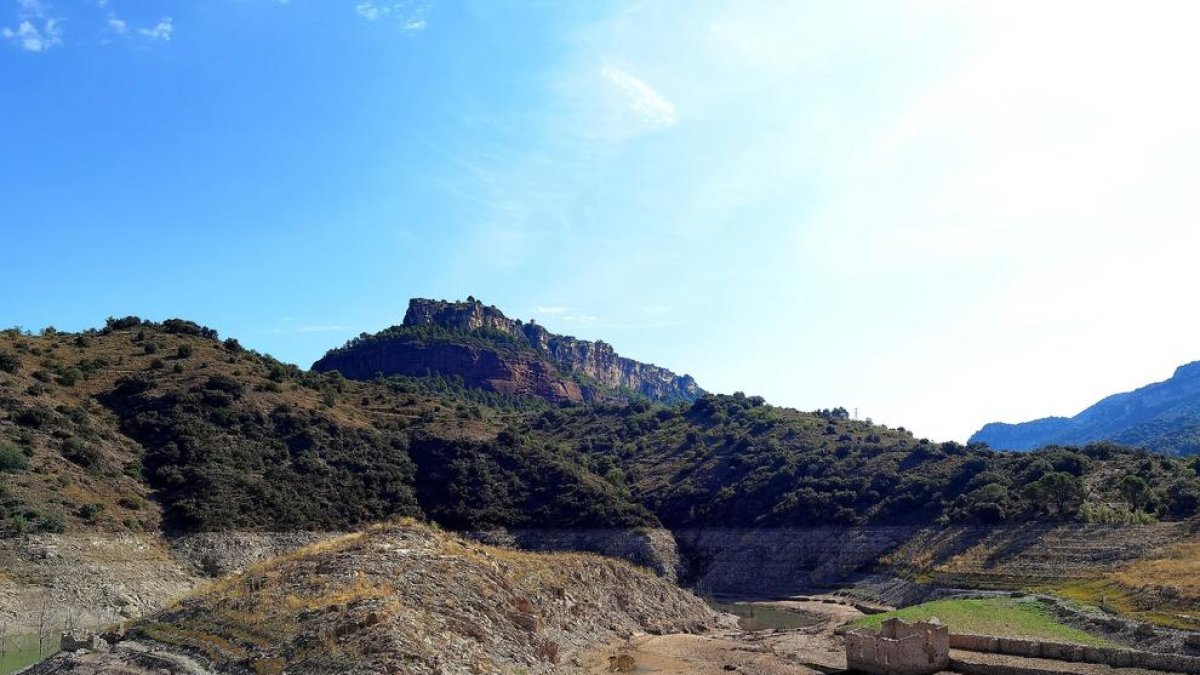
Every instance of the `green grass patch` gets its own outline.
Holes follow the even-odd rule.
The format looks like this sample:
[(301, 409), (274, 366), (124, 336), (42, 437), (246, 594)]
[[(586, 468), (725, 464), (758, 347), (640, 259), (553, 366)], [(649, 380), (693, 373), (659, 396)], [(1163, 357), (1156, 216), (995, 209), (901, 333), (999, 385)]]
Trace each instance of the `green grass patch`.
[(852, 629), (865, 627), (878, 630), (883, 621), (892, 618), (899, 618), (906, 621), (928, 620), (935, 617), (948, 626), (951, 632), (1025, 638), (1085, 645), (1117, 646), (1110, 641), (1059, 622), (1055, 617), (1048, 603), (1034, 598), (996, 598), (936, 601), (881, 614), (868, 616), (851, 624)]

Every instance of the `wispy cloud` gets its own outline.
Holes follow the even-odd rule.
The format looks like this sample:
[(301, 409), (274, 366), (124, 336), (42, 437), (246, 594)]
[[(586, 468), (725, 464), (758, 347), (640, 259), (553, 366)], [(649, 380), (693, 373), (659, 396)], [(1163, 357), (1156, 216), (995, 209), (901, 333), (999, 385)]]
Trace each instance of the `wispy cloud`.
[(17, 24), (15, 28), (6, 26), (0, 30), (0, 36), (29, 52), (42, 52), (62, 44), (62, 35), (61, 18), (51, 15), (49, 6), (37, 0), (17, 0)]
[(561, 317), (563, 321), (570, 323), (594, 323), (599, 320), (597, 316), (588, 314), (566, 314)]
[(173, 22), (171, 16), (161, 18), (157, 24), (149, 28), (142, 28), (138, 30), (139, 34), (147, 37), (153, 40), (170, 41), (173, 34)]
[[(100, 35), (95, 42), (81, 41), (76, 44), (112, 44), (116, 38), (143, 42), (170, 42), (174, 33), (173, 18), (165, 15), (154, 23), (147, 23), (139, 25), (138, 21), (128, 20), (120, 14), (113, 0), (91, 0), (85, 4), (92, 9), (75, 7), (69, 14), (65, 15), (56, 10), (54, 6), (44, 0), (15, 0), (16, 10), (14, 24), (0, 27), (0, 38), (30, 52), (43, 52), (64, 44), (64, 24), (78, 25), (83, 33), (91, 31)], [(1, 4), (12, 0), (0, 0)]]
[(302, 333), (337, 332), (344, 332), (350, 329), (348, 327), (341, 325), (308, 325), (302, 326), (297, 329), (297, 332)]
[(552, 306), (538, 306), (535, 311), (540, 314), (563, 314), (569, 311), (569, 307), (558, 305)]
[(427, 2), (421, 2), (414, 0), (404, 0), (397, 2), (376, 2), (372, 0), (367, 0), (356, 5), (355, 10), (360, 16), (369, 21), (377, 21), (386, 20), (393, 21), (405, 32), (416, 32), (425, 29), (427, 25), (426, 18), (431, 5)]
[(619, 68), (606, 66), (600, 69), (600, 75), (620, 96), (626, 107), (630, 111), (649, 127), (662, 128), (674, 126), (678, 121), (678, 115), (675, 106), (661, 94), (641, 79)]

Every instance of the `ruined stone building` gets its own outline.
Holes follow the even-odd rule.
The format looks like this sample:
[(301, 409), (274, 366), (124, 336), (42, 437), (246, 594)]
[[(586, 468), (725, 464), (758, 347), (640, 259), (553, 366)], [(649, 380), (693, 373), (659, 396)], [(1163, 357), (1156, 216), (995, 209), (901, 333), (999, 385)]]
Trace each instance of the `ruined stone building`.
[(898, 619), (890, 619), (883, 623), (879, 632), (863, 629), (846, 633), (847, 664), (849, 669), (877, 675), (929, 675), (945, 669), (949, 666), (949, 632), (947, 627), (939, 623), (920, 622), (908, 624)]

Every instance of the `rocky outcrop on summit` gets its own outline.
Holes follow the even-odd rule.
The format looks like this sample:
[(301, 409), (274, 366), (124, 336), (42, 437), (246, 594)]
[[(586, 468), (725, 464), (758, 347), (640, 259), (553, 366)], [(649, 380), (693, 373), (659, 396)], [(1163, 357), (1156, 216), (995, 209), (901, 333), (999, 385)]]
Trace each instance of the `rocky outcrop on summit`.
[(1200, 361), (1178, 367), (1170, 380), (1147, 385), (1134, 391), (1109, 396), (1073, 417), (1049, 417), (1017, 424), (989, 423), (971, 437), (970, 442), (981, 442), (1000, 450), (1030, 450), (1049, 445), (1076, 445), (1099, 441), (1107, 441), (1144, 447), (1156, 451), (1180, 454), (1195, 454), (1200, 452)]
[(661, 402), (693, 401), (705, 393), (689, 375), (680, 376), (664, 368), (619, 356), (610, 344), (554, 334), (536, 323), (510, 319), (499, 310), (471, 298), (464, 302), (451, 302), (412, 298), (403, 323), (375, 335), (364, 335), (331, 352), (312, 366), (318, 372), (335, 370), (352, 379), (370, 379), (379, 374), (421, 376), (431, 373), (461, 377), (465, 385), (511, 395), (535, 395), (554, 401), (606, 400), (636, 394)]

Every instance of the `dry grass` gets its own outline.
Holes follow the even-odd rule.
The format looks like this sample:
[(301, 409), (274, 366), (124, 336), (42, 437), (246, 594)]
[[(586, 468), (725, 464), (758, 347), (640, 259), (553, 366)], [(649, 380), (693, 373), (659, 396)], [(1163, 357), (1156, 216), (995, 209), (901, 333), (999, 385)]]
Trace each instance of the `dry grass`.
[(1045, 589), (1066, 598), (1086, 604), (1103, 607), (1124, 616), (1142, 620), (1158, 625), (1188, 630), (1200, 630), (1200, 542), (1174, 545), (1162, 558), (1139, 560), (1119, 570), (1094, 579), (1074, 581)]
[(185, 628), (166, 623), (152, 622), (140, 625), (139, 630), (147, 636), (159, 642), (193, 649), (213, 658), (221, 657), (239, 659), (245, 659), (252, 655), (250, 651), (224, 637), (193, 628)]
[[(341, 672), (366, 664), (444, 664), (464, 659), (482, 672), (498, 672), (497, 660), (551, 659), (557, 651), (556, 637), (538, 634), (544, 626), (582, 621), (586, 631), (603, 630), (613, 622), (660, 611), (665, 622), (678, 618), (672, 610), (659, 608), (656, 603), (685, 603), (669, 583), (654, 577), (630, 577), (622, 564), (587, 554), (542, 554), (490, 547), (406, 519), (368, 528), (367, 532), (335, 537), (283, 555), (190, 595), (153, 619), (131, 625), (131, 633), (205, 657), (219, 668), (264, 674)], [(698, 619), (708, 616), (706, 607), (693, 598)], [(412, 672), (383, 668), (379, 672)], [(642, 596), (657, 598), (646, 604)]]
[(1141, 561), (1109, 576), (1117, 583), (1130, 588), (1153, 586), (1173, 589), (1182, 600), (1195, 602), (1200, 600), (1200, 543), (1187, 543), (1173, 546), (1163, 558)]
[(391, 597), (395, 592), (395, 586), (369, 581), (360, 571), (354, 581), (350, 585), (319, 590), (314, 593), (288, 593), (283, 599), (282, 606), (291, 613), (322, 610), (337, 606), (348, 606), (373, 600), (381, 600)]

